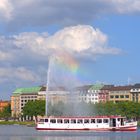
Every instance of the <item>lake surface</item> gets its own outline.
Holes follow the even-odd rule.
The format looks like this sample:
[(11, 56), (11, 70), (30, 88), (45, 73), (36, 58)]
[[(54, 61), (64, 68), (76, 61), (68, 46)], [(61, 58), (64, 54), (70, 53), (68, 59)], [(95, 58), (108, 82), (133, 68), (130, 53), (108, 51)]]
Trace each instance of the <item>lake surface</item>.
[(64, 131), (56, 132), (36, 131), (35, 128), (31, 127), (15, 125), (10, 125), (4, 126), (6, 125), (0, 125), (0, 140), (140, 140), (140, 129), (139, 129), (135, 132), (90, 132), (92, 131), (82, 132), (81, 131), (73, 132), (69, 131), (69, 132)]

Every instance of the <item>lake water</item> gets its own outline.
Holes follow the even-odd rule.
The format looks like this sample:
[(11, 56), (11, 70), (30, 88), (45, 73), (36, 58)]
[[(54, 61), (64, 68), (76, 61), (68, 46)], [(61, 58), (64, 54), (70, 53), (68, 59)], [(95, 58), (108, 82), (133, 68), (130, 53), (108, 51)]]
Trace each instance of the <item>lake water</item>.
[(83, 132), (70, 132), (72, 131), (66, 132), (67, 131), (56, 132), (36, 131), (35, 128), (31, 127), (15, 125), (8, 126), (10, 125), (4, 126), (5, 125), (0, 125), (0, 140), (140, 140), (140, 129), (139, 129), (135, 132), (89, 132), (91, 131)]

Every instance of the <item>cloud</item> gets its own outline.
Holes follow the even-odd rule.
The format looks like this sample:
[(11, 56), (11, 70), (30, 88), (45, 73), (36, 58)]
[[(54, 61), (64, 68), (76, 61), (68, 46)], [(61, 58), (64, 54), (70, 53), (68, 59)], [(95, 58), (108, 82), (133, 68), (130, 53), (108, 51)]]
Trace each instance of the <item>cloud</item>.
[[(42, 33), (32, 32), (24, 32), (17, 35), (13, 35), (5, 37), (6, 36), (1, 36), (0, 39), (0, 60), (3, 60), (4, 60), (3, 67), (0, 68), (0, 76), (1, 82), (7, 81), (10, 79), (14, 79), (22, 81), (41, 81), (42, 75), (42, 71), (44, 75), (47, 70), (47, 63), (50, 56), (55, 55), (63, 55), (61, 54), (69, 55), (73, 58), (75, 58), (81, 61), (89, 59), (94, 61), (97, 55), (103, 56), (101, 55), (114, 55), (119, 54), (123, 51), (121, 49), (109, 47), (108, 42), (108, 36), (104, 33), (102, 32), (98, 29), (93, 28), (92, 26), (86, 25), (78, 25), (76, 26), (72, 26), (64, 28), (65, 29), (60, 30), (53, 35), (50, 35), (46, 32)], [(43, 66), (45, 70), (41, 70), (38, 68)], [(27, 68), (31, 68), (30, 70)], [(1, 62), (0, 64), (2, 64), (2, 61)]]
[[(25, 81), (27, 77), (27, 79), (34, 80), (33, 75), (38, 75), (38, 77), (43, 77), (38, 67), (42, 66), (46, 68), (49, 57), (53, 55), (64, 55), (62, 54), (68, 55), (80, 62), (87, 59), (92, 61), (96, 59), (97, 56), (110, 55), (114, 55), (119, 54), (123, 51), (121, 49), (109, 47), (108, 42), (108, 36), (102, 32), (98, 29), (93, 28), (92, 26), (86, 25), (76, 25), (78, 26), (73, 26), (67, 27), (61, 30), (60, 30), (53, 35), (49, 35), (48, 33), (24, 32), (17, 35), (12, 35), (8, 37), (3, 37), (5, 36), (0, 37), (0, 61), (1, 66), (5, 67), (9, 67), (8, 68), (0, 71), (8, 73), (12, 73), (13, 78), (16, 77), (21, 80)], [(32, 74), (28, 71), (25, 69), (18, 69), (14, 67), (24, 67), (31, 68), (34, 74)], [(0, 79), (6, 78), (4, 76), (0, 75)], [(5, 79), (8, 81), (8, 78)], [(7, 78), (6, 74), (5, 75)]]
[[(140, 12), (140, 1), (138, 0), (110, 0), (112, 4), (112, 5), (115, 9), (113, 10), (121, 14), (138, 13)], [(110, 1), (108, 0), (107, 0), (108, 2)]]
[(14, 59), (13, 58), (12, 54), (11, 54), (7, 52), (0, 51), (0, 61), (6, 61)]
[(110, 54), (118, 54), (122, 51), (120, 49), (108, 47), (108, 38), (106, 34), (102, 33), (99, 29), (95, 29), (91, 26), (87, 25), (79, 25), (77, 26), (73, 26), (67, 27), (57, 32), (53, 35), (50, 36), (49, 37), (47, 33), (37, 34), (39, 33), (23, 33), (13, 37), (14, 39), (13, 41), (17, 48), (19, 48), (23, 50), (24, 51), (28, 50), (28, 52), (36, 54), (45, 56), (49, 56), (55, 53), (61, 52), (65, 51), (70, 53), (73, 55), (82, 57), (86, 57), (86, 53), (87, 55), (91, 54), (91, 56), (95, 55)]
[(15, 28), (15, 29), (23, 27), (36, 26), (42, 26), (40, 27), (51, 25), (64, 25), (64, 26), (68, 25), (83, 24), (87, 24), (99, 17), (106, 14), (122, 14), (139, 13), (140, 11), (140, 1), (138, 0), (81, 0), (73, 0), (69, 1), (65, 0), (36, 0), (38, 1), (30, 0), (26, 0), (22, 1), (16, 0), (2, 0), (1, 4), (0, 5), (0, 15), (6, 18), (4, 19), (10, 19), (8, 24), (7, 25), (8, 28)]
[(32, 81), (30, 82), (38, 81), (39, 79), (39, 77), (33, 72), (23, 67), (14, 68), (8, 67), (10, 68), (1, 68), (0, 66), (0, 80), (1, 84), (3, 82), (15, 81), (18, 82), (19, 80), (26, 81)]
[(3, 18), (4, 19), (6, 20), (6, 21), (11, 19), (12, 17), (12, 13), (13, 7), (9, 0), (1, 0), (0, 3), (0, 17), (1, 21), (0, 19), (1, 23)]
[(98, 55), (112, 54), (113, 55), (120, 54), (121, 50), (117, 48), (115, 48), (109, 47), (108, 42), (108, 36), (102, 32), (98, 29), (93, 28), (92, 26), (86, 25), (76, 25), (78, 26), (73, 26), (67, 27), (61, 30), (60, 30), (53, 35), (48, 35), (48, 33), (27, 32), (21, 33), (18, 35), (14, 35), (7, 37), (0, 37), (0, 45), (1, 43), (0, 49), (4, 51), (0, 51), (1, 56), (0, 57), (1, 60), (7, 59), (11, 60), (12, 56), (14, 60), (20, 60), (24, 61), (28, 59), (27, 61), (32, 58), (44, 60), (47, 60), (48, 57), (55, 54), (63, 52), (67, 52), (73, 56), (74, 57), (79, 57), (85, 59), (87, 58), (92, 59)]

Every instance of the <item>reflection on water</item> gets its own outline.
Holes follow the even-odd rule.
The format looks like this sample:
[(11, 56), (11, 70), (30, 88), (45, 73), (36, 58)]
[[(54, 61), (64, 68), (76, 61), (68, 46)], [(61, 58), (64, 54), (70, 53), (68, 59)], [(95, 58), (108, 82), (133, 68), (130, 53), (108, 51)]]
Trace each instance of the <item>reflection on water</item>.
[(140, 130), (139, 130), (136, 132), (88, 132), (90, 131), (84, 132), (63, 132), (65, 131), (57, 132), (41, 132), (37, 131), (33, 128), (24, 126), (0, 126), (0, 140), (140, 140)]
[(140, 137), (134, 136), (134, 135), (130, 137), (125, 136), (121, 136), (117, 135), (118, 136), (81, 136), (83, 137), (79, 136), (65, 136), (67, 137), (63, 136), (64, 137), (58, 136), (27, 136), (29, 137), (23, 136), (13, 136), (9, 137), (11, 136), (5, 137), (0, 137), (0, 140), (140, 140)]

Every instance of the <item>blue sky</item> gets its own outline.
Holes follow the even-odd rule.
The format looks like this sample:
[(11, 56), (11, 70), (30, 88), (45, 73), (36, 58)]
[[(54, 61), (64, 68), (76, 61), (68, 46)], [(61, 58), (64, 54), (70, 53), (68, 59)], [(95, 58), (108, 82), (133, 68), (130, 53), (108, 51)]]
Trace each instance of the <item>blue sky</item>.
[(140, 82), (140, 76), (139, 67), (140, 63), (139, 59), (140, 45), (139, 37), (140, 31), (140, 4), (139, 0), (124, 0), (123, 2), (120, 0), (111, 0), (113, 1), (105, 0), (83, 0), (82, 2), (79, 0), (75, 1), (59, 0), (37, 0), (36, 3), (32, 0), (26, 0), (22, 2), (9, 0), (2, 0), (0, 7), (0, 99), (10, 99), (11, 94), (16, 88), (23, 87), (28, 87), (42, 85), (46, 84), (47, 76), (48, 58), (52, 55), (67, 53), (79, 64), (78, 71), (84, 71), (80, 73), (77, 72), (77, 76), (80, 83), (92, 84), (99, 82), (108, 84), (125, 85), (129, 83), (132, 84)]

